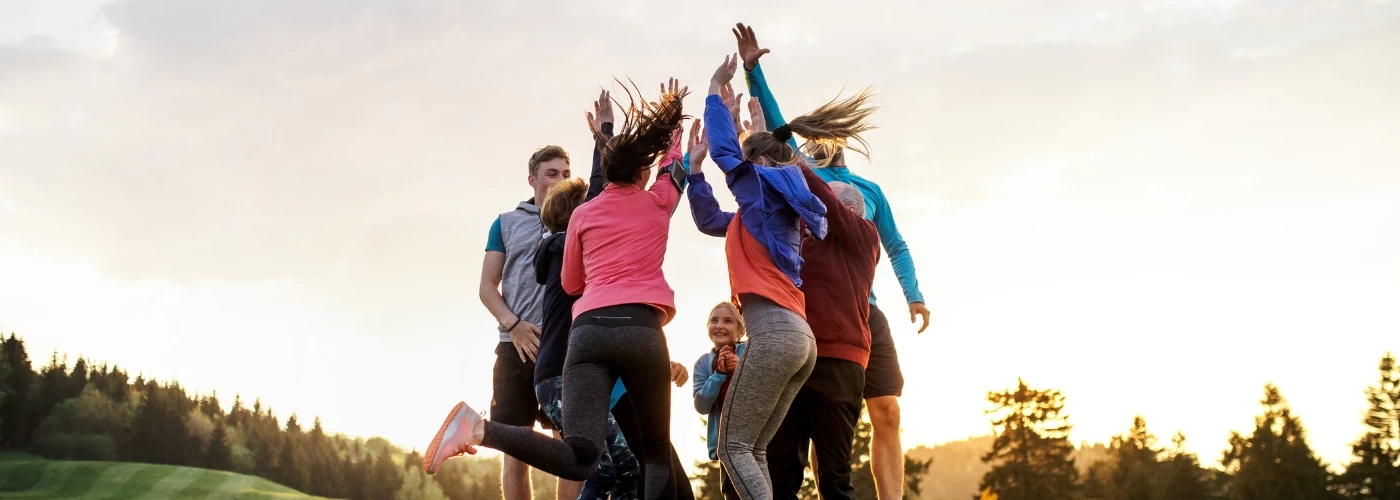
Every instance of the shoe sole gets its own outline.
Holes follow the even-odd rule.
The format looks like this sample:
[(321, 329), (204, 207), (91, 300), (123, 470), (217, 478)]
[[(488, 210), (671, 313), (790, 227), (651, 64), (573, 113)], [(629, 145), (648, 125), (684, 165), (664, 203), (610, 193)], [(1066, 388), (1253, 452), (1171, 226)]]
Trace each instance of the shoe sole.
[(454, 420), (465, 405), (465, 402), (458, 402), (449, 413), (426, 450), (427, 454), (424, 458), (423, 462), (424, 470), (429, 474), (435, 474), (440, 467), (432, 467), (432, 464), (440, 453), (439, 449), (446, 432)]

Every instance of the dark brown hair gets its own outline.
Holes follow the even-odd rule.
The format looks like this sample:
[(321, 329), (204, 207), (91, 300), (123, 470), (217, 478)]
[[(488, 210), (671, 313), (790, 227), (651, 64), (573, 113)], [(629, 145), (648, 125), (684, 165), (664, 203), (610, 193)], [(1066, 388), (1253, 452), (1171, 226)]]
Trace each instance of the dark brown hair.
[(744, 158), (751, 160), (761, 156), (779, 164), (793, 164), (797, 160), (795, 152), (786, 142), (788, 136), (796, 135), (806, 139), (804, 150), (818, 162), (818, 166), (825, 166), (843, 149), (849, 149), (868, 157), (868, 145), (860, 134), (875, 128), (868, 120), (871, 114), (878, 108), (867, 105), (872, 95), (870, 89), (866, 88), (856, 95), (844, 100), (833, 100), (811, 112), (793, 119), (788, 124), (773, 131), (751, 134), (743, 143)]
[(588, 188), (587, 184), (580, 178), (569, 178), (556, 183), (549, 189), (540, 210), (540, 217), (543, 224), (550, 232), (557, 233), (567, 229), (571, 215), (576, 208), (584, 203)]
[[(616, 136), (602, 146), (602, 166), (605, 178), (610, 183), (627, 184), (636, 183), (641, 172), (650, 167), (670, 148), (673, 131), (680, 127), (685, 116), (682, 112), (682, 101), (687, 92), (663, 93), (657, 103), (643, 102), (639, 107), (635, 99), (642, 94), (639, 89), (635, 97), (631, 90), (627, 90), (630, 102), (624, 115), (624, 123)], [(600, 131), (594, 131), (596, 137), (601, 137)]]
[(569, 155), (562, 147), (555, 145), (548, 145), (535, 151), (531, 156), (528, 162), (529, 175), (536, 176), (540, 164), (549, 161), (562, 158), (566, 163), (570, 162)]

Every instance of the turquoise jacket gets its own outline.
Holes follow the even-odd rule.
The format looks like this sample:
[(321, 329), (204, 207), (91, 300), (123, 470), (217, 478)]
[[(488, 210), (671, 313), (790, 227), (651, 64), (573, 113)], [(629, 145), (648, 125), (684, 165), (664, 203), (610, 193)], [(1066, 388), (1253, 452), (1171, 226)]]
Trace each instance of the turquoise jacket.
[[(718, 459), (717, 453), (720, 416), (715, 410), (721, 388), (729, 375), (713, 372), (713, 364), (717, 351), (713, 350), (701, 356), (696, 362), (693, 368), (693, 386), (695, 407), (698, 413), (708, 416), (707, 421), (707, 442), (709, 458), (714, 461)], [(742, 356), (746, 349), (746, 343), (737, 343), (736, 355)]]
[[(865, 217), (873, 222), (908, 303), (925, 302), (919, 287), (914, 263), (910, 252), (896, 225), (892, 211), (884, 194), (877, 184), (853, 173), (845, 167), (814, 168), (815, 173), (827, 182), (840, 181), (853, 184), (865, 197), (866, 209)], [(761, 64), (756, 64), (753, 70), (744, 74), (751, 98), (758, 99), (764, 115), (767, 129), (771, 131), (787, 123), (784, 118), (762, 72)], [(799, 150), (795, 139), (789, 139), (789, 144), (795, 150)], [(869, 302), (876, 304), (873, 290)]]

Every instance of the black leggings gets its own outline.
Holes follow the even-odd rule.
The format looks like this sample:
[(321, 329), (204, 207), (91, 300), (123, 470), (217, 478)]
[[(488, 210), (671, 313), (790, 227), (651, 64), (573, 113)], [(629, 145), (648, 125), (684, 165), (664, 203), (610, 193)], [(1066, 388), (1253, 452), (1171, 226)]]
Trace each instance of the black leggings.
[(537, 433), (531, 428), (487, 422), (482, 445), (501, 451), (543, 471), (568, 480), (582, 481), (592, 474), (607, 446), (603, 441), (607, 433), (610, 395), (619, 377), (627, 389), (636, 417), (636, 431), (623, 434), (643, 465), (643, 499), (676, 499), (676, 485), (672, 477), (672, 451), (670, 437), (670, 373), (669, 354), (656, 309), (648, 305), (628, 304), (597, 309), (578, 315), (571, 331), (563, 375), (562, 416), (567, 425), (562, 442)]
[[(632, 404), (628, 394), (624, 393), (613, 408), (614, 418), (624, 436), (640, 435), (640, 429), (638, 419), (641, 414)], [(686, 474), (673, 445), (670, 450), (671, 460), (671, 481), (675, 486), (675, 499), (680, 500), (694, 500), (695, 498), (689, 478)], [(645, 475), (645, 463), (642, 467), (642, 474)], [(644, 461), (643, 457), (638, 457), (638, 461)], [(644, 498), (644, 491), (638, 495)], [(671, 487), (667, 486), (668, 492)], [(627, 438), (630, 442), (631, 438)]]

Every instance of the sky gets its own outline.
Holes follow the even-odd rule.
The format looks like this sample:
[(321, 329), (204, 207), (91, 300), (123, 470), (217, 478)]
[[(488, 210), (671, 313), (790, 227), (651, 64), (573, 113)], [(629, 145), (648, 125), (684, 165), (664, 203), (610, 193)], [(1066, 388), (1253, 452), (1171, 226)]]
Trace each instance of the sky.
[[(648, 91), (672, 75), (691, 87), (687, 111), (698, 116), (710, 73), (735, 47), (729, 28), (739, 20), (756, 27), (770, 84), (789, 118), (868, 84), (878, 93), (870, 159), (852, 158), (852, 169), (882, 184), (913, 255), (933, 323), (921, 336), (906, 320), (893, 272), (883, 263), (874, 287), (892, 321), (905, 375), (904, 444), (931, 444), (989, 433), (986, 393), (1025, 381), (1065, 392), (1075, 441), (1106, 441), (1141, 413), (1164, 440), (1179, 429), (1206, 463), (1217, 463), (1231, 429), (1250, 430), (1265, 382), (1276, 382), (1308, 428), (1310, 444), (1329, 462), (1346, 461), (1381, 354), (1400, 345), (1400, 66), (1400, 1), (1075, 1), (805, 2), (798, 8), (723, 1), (696, 5), (612, 0), (522, 2), (159, 0), (2, 0), (0, 4), (0, 330), (24, 336), (37, 363), (55, 350), (107, 361), (202, 392), (262, 399), (282, 417), (319, 415), (327, 429), (422, 448), (456, 400), (487, 406), (496, 332), (475, 291), (491, 219), (531, 196), (525, 168), (529, 153), (546, 144), (563, 145), (585, 173), (591, 145), (583, 115), (601, 88), (629, 78)], [(664, 270), (677, 295), (679, 314), (666, 329), (673, 359), (689, 366), (709, 347), (702, 323), (711, 305), (728, 297), (721, 241), (700, 235), (682, 209), (674, 221)], [(673, 439), (688, 463), (705, 453), (688, 386), (673, 393)]]

